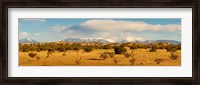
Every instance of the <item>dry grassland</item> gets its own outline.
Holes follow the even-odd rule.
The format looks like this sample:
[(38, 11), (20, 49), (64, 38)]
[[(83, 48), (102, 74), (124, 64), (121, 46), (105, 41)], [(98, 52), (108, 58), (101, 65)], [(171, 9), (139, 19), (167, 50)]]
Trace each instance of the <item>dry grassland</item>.
[[(128, 58), (125, 57), (124, 54), (115, 54), (115, 56), (113, 58), (109, 57), (107, 59), (103, 60), (100, 58), (101, 53), (106, 52), (114, 52), (114, 50), (112, 49), (108, 50), (100, 49), (96, 49), (90, 52), (85, 52), (82, 50), (77, 51), (69, 50), (65, 52), (56, 52), (58, 51), (51, 53), (48, 57), (47, 55), (47, 51), (35, 52), (37, 51), (31, 51), (38, 54), (34, 57), (32, 58), (27, 54), (31, 52), (19, 52), (19, 66), (181, 66), (181, 52), (180, 50), (174, 53), (174, 54), (178, 56), (178, 58), (176, 59), (169, 58), (171, 57), (171, 53), (166, 51), (165, 49), (157, 49), (157, 52), (149, 52), (148, 53), (149, 49), (138, 49), (131, 52), (131, 50), (127, 50), (128, 53), (132, 53), (132, 55)], [(131, 62), (130, 62), (133, 57), (135, 61), (132, 65)]]

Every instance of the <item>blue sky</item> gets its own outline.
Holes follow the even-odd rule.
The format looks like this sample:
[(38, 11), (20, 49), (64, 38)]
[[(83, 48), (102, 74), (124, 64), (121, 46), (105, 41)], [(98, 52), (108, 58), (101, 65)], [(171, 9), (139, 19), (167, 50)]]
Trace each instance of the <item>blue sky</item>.
[(174, 40), (181, 41), (181, 19), (169, 19), (171, 18), (163, 19), (146, 19), (124, 18), (59, 18), (61, 19), (55, 18), (48, 18), (44, 19), (38, 18), (22, 18), (20, 19), (19, 20), (19, 39), (29, 38), (37, 41), (44, 42), (50, 42), (59, 41), (68, 38), (102, 38), (110, 40), (126, 40), (130, 41), (139, 40), (157, 40), (161, 39), (168, 40)]

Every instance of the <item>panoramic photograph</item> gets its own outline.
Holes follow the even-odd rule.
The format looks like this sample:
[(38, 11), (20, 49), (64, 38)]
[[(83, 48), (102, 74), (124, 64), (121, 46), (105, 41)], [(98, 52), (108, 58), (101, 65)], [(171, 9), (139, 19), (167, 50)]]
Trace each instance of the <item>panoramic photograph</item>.
[(18, 20), (19, 54), (19, 66), (181, 66), (181, 19), (177, 18), (19, 18)]

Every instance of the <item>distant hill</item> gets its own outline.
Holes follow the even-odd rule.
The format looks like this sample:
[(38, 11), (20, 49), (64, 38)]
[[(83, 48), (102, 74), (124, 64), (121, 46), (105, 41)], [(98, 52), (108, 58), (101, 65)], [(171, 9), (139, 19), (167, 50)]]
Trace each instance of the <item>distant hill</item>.
[(156, 42), (167, 42), (173, 44), (181, 44), (181, 42), (173, 40), (156, 40)]
[(173, 40), (146, 40), (144, 41), (135, 41), (135, 43), (141, 43), (148, 44), (158, 42), (164, 42), (174, 44), (181, 44), (181, 42)]
[(70, 42), (94, 42), (107, 43), (110, 41), (105, 39), (101, 39), (87, 38), (68, 38), (61, 41)]
[[(61, 41), (68, 42), (93, 42), (108, 43), (113, 43), (111, 42), (120, 43), (125, 43), (130, 41), (124, 40), (117, 41), (106, 39), (100, 38), (102, 39), (88, 38), (68, 38)], [(136, 43), (141, 43), (148, 44), (158, 42), (165, 42), (173, 44), (181, 44), (181, 42), (173, 40), (147, 40), (143, 41), (132, 41)]]
[(38, 41), (31, 39), (21, 39), (20, 38), (19, 43), (40, 43)]
[[(61, 41), (66, 42), (92, 42), (107, 43), (123, 43), (130, 42), (126, 40), (122, 40), (118, 41), (109, 39), (97, 38), (68, 38)], [(137, 40), (132, 42), (136, 43), (140, 43), (149, 44), (157, 42), (164, 42), (179, 45), (177, 44), (181, 44), (181, 42), (173, 40), (152, 40), (138, 41)], [(31, 39), (21, 39), (20, 38), (19, 43), (40, 43), (38, 41)]]

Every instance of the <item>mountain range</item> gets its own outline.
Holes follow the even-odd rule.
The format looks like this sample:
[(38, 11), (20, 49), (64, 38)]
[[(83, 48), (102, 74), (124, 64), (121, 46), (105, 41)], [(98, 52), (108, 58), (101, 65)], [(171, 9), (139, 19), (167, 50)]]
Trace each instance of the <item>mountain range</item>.
[[(121, 43), (125, 43), (130, 41), (126, 40), (120, 40), (120, 41), (108, 39), (101, 39), (87, 38), (68, 38), (61, 41), (68, 42), (96, 42), (107, 43), (111, 43), (109, 42), (113, 43), (111, 42)], [(137, 41), (132, 41), (136, 43), (141, 43), (148, 44), (156, 42), (166, 42), (174, 44), (181, 44), (181, 42), (173, 40), (143, 40), (145, 41), (135, 40)]]
[[(60, 41), (65, 42), (93, 42), (108, 43), (125, 43), (130, 41), (127, 40), (121, 40), (119, 41), (110, 39), (96, 38), (68, 38)], [(146, 40), (142, 41), (136, 40), (137, 41), (132, 41), (136, 43), (141, 43), (148, 44), (158, 42), (166, 42), (174, 44), (181, 44), (181, 42), (173, 40)], [(19, 43), (40, 43), (38, 41), (31, 39), (23, 39), (19, 40)]]
[(32, 39), (26, 38), (28, 39), (21, 39), (20, 38), (19, 43), (40, 43), (37, 41)]

